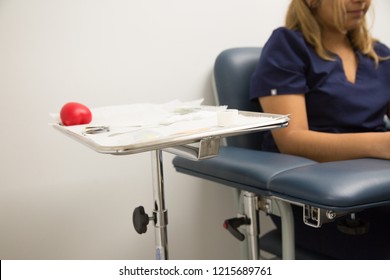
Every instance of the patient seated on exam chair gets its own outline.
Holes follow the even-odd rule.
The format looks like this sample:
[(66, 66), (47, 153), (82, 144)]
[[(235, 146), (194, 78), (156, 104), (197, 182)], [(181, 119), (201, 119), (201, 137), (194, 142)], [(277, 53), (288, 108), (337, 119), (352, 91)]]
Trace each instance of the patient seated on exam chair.
[[(257, 67), (251, 79), (251, 99), (259, 102), (265, 112), (281, 114), (291, 114), (291, 121), (287, 128), (269, 132), (264, 139), (263, 150), (298, 155), (321, 162), (352, 159), (369, 157), (374, 158), (390, 159), (390, 132), (386, 131), (384, 116), (389, 114), (390, 90), (390, 49), (382, 43), (372, 40), (365, 23), (365, 13), (370, 7), (370, 1), (352, 1), (346, 0), (324, 1), (300, 1), (292, 0), (287, 14), (285, 27), (275, 29), (264, 47)], [(390, 259), (390, 207), (381, 207), (365, 210), (354, 215), (340, 218), (334, 223), (324, 224), (321, 229), (310, 228), (302, 223), (302, 208), (294, 206), (296, 245), (325, 254), (337, 259)], [(343, 11), (360, 9), (365, 12), (354, 18)], [(327, 13), (336, 7), (340, 7), (340, 18), (334, 17)], [(277, 217), (272, 218), (280, 229), (280, 222)]]

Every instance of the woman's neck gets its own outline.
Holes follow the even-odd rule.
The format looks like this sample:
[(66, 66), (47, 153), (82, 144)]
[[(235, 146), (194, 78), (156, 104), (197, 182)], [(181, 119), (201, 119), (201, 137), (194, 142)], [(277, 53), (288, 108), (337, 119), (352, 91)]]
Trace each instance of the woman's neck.
[(352, 47), (351, 44), (347, 36), (347, 34), (341, 32), (337, 30), (338, 31), (327, 30), (323, 30), (322, 39), (323, 44), (325, 48), (334, 53), (338, 53), (338, 51), (343, 50), (350, 49), (351, 51)]

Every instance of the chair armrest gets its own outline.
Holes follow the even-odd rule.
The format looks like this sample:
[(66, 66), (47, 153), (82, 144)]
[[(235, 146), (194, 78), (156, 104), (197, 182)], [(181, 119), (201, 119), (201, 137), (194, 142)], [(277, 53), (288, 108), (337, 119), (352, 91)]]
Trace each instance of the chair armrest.
[(273, 177), (269, 183), (269, 188), (275, 196), (304, 204), (326, 209), (337, 211), (357, 211), (372, 207), (390, 204), (390, 161), (378, 159), (364, 158), (366, 159), (359, 159), (315, 164), (298, 168), (280, 173)]
[(224, 184), (228, 186), (252, 192), (259, 195), (269, 194), (268, 181), (277, 174), (291, 169), (316, 164), (316, 162), (305, 158), (275, 153), (254, 150), (229, 146), (220, 148), (220, 152), (218, 156), (210, 159), (194, 161), (179, 157), (173, 158), (173, 164), (177, 171), (183, 173)]

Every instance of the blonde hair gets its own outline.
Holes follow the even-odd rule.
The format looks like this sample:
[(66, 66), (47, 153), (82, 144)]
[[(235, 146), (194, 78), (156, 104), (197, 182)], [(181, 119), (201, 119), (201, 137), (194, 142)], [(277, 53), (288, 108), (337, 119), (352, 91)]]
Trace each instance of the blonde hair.
[[(307, 4), (305, 0), (292, 0), (288, 9), (285, 22), (286, 28), (301, 31), (306, 41), (313, 46), (318, 55), (322, 58), (328, 60), (332, 60), (334, 59), (331, 54), (327, 51), (323, 45), (321, 37), (322, 28), (315, 16), (315, 8), (310, 8)], [(382, 58), (378, 56), (373, 47), (376, 40), (372, 38), (367, 26), (366, 18), (363, 23), (357, 28), (348, 32), (347, 35), (353, 47), (360, 51), (364, 54), (372, 58), (377, 65)], [(334, 20), (334, 25), (342, 32), (344, 32), (343, 28), (345, 15), (345, 8), (341, 0), (333, 0)], [(322, 0), (316, 0), (314, 3), (318, 6)]]

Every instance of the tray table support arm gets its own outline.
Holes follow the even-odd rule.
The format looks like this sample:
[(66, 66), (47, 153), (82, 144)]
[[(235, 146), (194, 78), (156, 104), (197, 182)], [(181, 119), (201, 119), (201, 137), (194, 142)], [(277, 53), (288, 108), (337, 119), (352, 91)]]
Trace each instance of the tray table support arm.
[(161, 150), (152, 151), (152, 160), (153, 182), (153, 186), (154, 208), (153, 214), (155, 218), (155, 232), (156, 260), (168, 260), (168, 251), (167, 228), (168, 221), (167, 216), (167, 211), (165, 208), (164, 183), (163, 168), (163, 159)]

